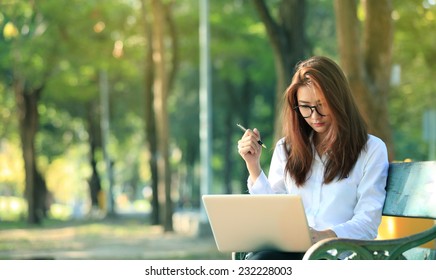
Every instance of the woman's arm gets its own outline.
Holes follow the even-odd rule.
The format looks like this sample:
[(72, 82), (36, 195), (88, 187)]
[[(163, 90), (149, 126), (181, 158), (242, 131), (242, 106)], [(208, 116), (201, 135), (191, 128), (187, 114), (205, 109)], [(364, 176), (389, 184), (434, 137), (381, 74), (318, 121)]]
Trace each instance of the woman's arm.
[(248, 188), (251, 194), (282, 194), (287, 193), (285, 182), (285, 167), (287, 158), (286, 153), (284, 148), (285, 142), (283, 138), (277, 142), (273, 153), (269, 170), (268, 179), (262, 170), (261, 174), (254, 182), (249, 177), (248, 184)]
[(353, 217), (345, 223), (335, 226), (331, 228), (338, 237), (362, 239), (374, 239), (377, 235), (378, 227), (381, 221), (382, 210), (386, 195), (385, 190), (389, 165), (386, 145), (380, 139), (373, 137), (365, 152), (362, 153), (362, 160), (359, 164), (363, 171), (362, 176), (357, 189), (357, 202), (354, 211)]
[(313, 244), (314, 244), (321, 240), (334, 237), (337, 237), (336, 233), (332, 230), (329, 229), (329, 230), (318, 231), (313, 229), (314, 228), (310, 228), (310, 232), (312, 243)]

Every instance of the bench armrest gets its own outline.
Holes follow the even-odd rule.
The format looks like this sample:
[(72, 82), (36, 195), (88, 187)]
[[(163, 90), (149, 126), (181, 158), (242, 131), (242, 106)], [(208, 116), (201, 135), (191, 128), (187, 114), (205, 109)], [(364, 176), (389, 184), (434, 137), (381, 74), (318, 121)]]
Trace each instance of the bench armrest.
[(313, 245), (305, 254), (303, 260), (319, 260), (323, 259), (332, 260), (345, 259), (362, 260), (405, 259), (404, 252), (433, 240), (436, 239), (436, 225), (431, 228), (422, 232), (402, 238), (385, 240), (363, 240), (336, 238), (331, 238), (320, 241)]

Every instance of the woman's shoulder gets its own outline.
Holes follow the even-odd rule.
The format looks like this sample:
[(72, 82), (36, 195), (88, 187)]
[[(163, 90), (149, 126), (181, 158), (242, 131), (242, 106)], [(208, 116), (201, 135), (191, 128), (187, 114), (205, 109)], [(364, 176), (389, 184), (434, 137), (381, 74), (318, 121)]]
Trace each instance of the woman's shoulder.
[(374, 135), (370, 134), (368, 134), (367, 145), (376, 146), (386, 146), (385, 142), (380, 138)]
[(368, 137), (366, 145), (366, 149), (365, 149), (368, 153), (372, 154), (372, 153), (377, 151), (384, 154), (387, 154), (387, 147), (384, 141), (380, 138), (374, 135), (368, 134)]
[(285, 137), (284, 137), (280, 139), (276, 142), (276, 143), (274, 151), (275, 154), (284, 160), (287, 158), (287, 152), (290, 150), (286, 148), (287, 146)]
[(284, 152), (285, 151), (289, 151), (289, 146), (286, 141), (286, 138), (284, 137), (282, 138), (280, 138), (276, 143), (275, 150), (279, 149)]
[(286, 140), (285, 137), (280, 138), (276, 143), (276, 146), (282, 146), (286, 144)]

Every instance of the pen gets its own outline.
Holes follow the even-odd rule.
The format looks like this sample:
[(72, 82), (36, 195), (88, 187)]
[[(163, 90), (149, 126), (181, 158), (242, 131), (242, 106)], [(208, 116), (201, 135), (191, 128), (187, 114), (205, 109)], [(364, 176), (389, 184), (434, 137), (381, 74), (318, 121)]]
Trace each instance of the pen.
[[(243, 125), (237, 124), (236, 124), (241, 130), (245, 132), (247, 129), (242, 126)], [(263, 148), (267, 148), (265, 144), (260, 140), (257, 141)]]

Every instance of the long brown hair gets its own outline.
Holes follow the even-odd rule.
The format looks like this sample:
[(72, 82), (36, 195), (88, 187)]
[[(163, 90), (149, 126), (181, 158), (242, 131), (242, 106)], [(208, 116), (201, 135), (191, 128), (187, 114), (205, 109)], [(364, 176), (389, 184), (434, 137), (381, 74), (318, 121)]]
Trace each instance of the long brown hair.
[(310, 139), (313, 130), (299, 113), (293, 109), (298, 105), (296, 96), (299, 88), (303, 86), (315, 86), (323, 95), (330, 111), (331, 125), (324, 140), (319, 144), (322, 150), (327, 156), (324, 173), (324, 183), (329, 183), (336, 179), (346, 178), (356, 162), (361, 151), (365, 146), (368, 136), (365, 123), (354, 101), (349, 84), (341, 68), (331, 59), (320, 56), (316, 56), (299, 63), (296, 68), (292, 81), (284, 95), (283, 127), (286, 143), (285, 148), (288, 154), (287, 163), (285, 169), (295, 181), (298, 186), (302, 186), (310, 175), (310, 171), (314, 157), (314, 153)]

